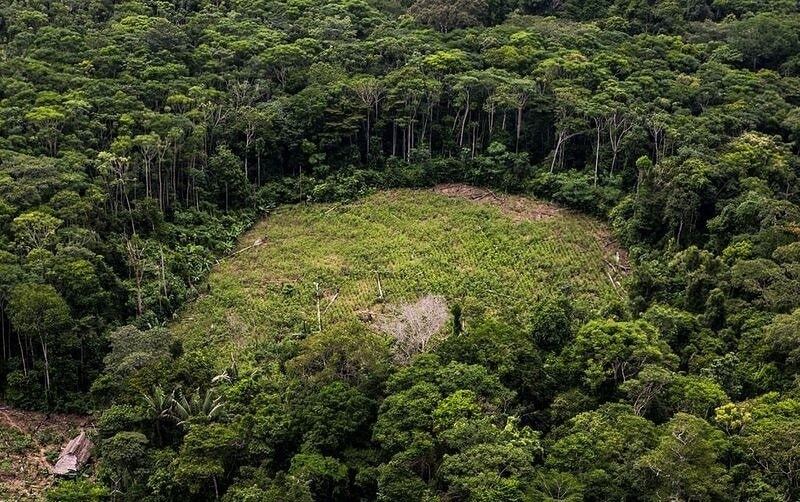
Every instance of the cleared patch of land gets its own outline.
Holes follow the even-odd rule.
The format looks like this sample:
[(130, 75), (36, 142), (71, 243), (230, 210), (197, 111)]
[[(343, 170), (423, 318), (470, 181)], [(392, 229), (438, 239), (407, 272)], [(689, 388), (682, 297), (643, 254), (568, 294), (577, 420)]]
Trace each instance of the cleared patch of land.
[(533, 221), (557, 216), (566, 210), (550, 203), (540, 201), (527, 197), (499, 193), (486, 188), (478, 187), (457, 183), (439, 185), (434, 188), (435, 192), (446, 196), (465, 199), (478, 203), (489, 204), (499, 208), (503, 213), (516, 221)]
[(15, 409), (0, 404), (0, 500), (40, 500), (44, 491), (55, 479), (49, 470), (57, 459), (62, 447), (83, 429), (91, 426), (91, 417), (81, 415), (61, 414), (48, 414)]
[(624, 252), (610, 239), (607, 227), (598, 220), (529, 198), (505, 195), (465, 185), (444, 185), (432, 190), (396, 190), (379, 192), (351, 204), (301, 205), (281, 208), (245, 235), (237, 252), (221, 262), (208, 279), (208, 292), (189, 305), (172, 328), (191, 350), (205, 350), (226, 358), (218, 349), (225, 345), (237, 352), (252, 341), (300, 332), (312, 332), (334, 323), (356, 318), (368, 323), (394, 305), (415, 301), (427, 294), (438, 295), (461, 306), (466, 324), (478, 316), (492, 316), (522, 327), (527, 324), (534, 302), (568, 289), (580, 308), (593, 308), (622, 295), (621, 279), (627, 266)]

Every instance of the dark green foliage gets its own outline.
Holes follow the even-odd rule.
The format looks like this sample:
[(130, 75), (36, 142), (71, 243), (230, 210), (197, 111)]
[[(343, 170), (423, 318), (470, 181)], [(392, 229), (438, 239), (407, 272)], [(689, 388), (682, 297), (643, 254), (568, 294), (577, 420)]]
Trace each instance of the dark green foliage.
[(542, 399), (546, 391), (542, 371), (543, 357), (529, 336), (520, 330), (494, 322), (486, 322), (477, 326), (472, 326), (459, 336), (451, 337), (436, 351), (445, 358), (471, 364), (481, 364), (499, 376), (503, 384), (516, 392), (526, 401), (537, 402)]
[(547, 300), (532, 306), (532, 339), (540, 349), (550, 351), (560, 351), (570, 339), (572, 335), (573, 309), (567, 297), (563, 297), (556, 300)]
[(685, 413), (678, 413), (668, 423), (663, 426), (657, 446), (638, 460), (637, 466), (652, 483), (658, 498), (724, 500), (728, 495), (728, 484), (730, 480), (721, 461), (727, 448), (726, 439), (721, 431), (714, 428), (704, 420)]
[(636, 460), (656, 444), (657, 434), (655, 426), (646, 419), (634, 414), (631, 407), (608, 404), (595, 411), (578, 414), (566, 424), (554, 431), (547, 449), (546, 466), (565, 472), (574, 472), (586, 487), (585, 495), (592, 500), (604, 500), (628, 496), (641, 496), (644, 488), (635, 469)]
[[(797, 500), (800, 496), (800, 390), (800, 107), (800, 9), (794, 0), (339, 0), (9, 1), (0, 6), (0, 396), (10, 405), (51, 410), (97, 410), (95, 478), (58, 481), (45, 495), (48, 500), (188, 500), (303, 501), (376, 500)], [(536, 303), (537, 291), (511, 287), (517, 276), (500, 272), (491, 294), (521, 307), (517, 324), (470, 300), (451, 305), (452, 322), (423, 352), (400, 363), (374, 317), (387, 304), (383, 292), (361, 321), (312, 325), (288, 308), (269, 313), (271, 324), (246, 332), (235, 308), (243, 299), (227, 291), (214, 296), (204, 279), (214, 264), (237, 249), (237, 238), (258, 219), (288, 203), (349, 202), (380, 188), (423, 188), (453, 181), (540, 197), (609, 220), (628, 253), (616, 250), (602, 228), (571, 247), (600, 243), (607, 259), (596, 271), (616, 298), (596, 310), (567, 288), (561, 297)], [(189, 340), (169, 324), (184, 304), (199, 295), (215, 299), (223, 320)], [(303, 294), (295, 276), (276, 270), (277, 282), (236, 276), (252, 298), (276, 289), (283, 299)], [(513, 263), (535, 272), (556, 268), (554, 289), (579, 278), (550, 263)], [(339, 255), (319, 258), (341, 274), (358, 276)], [(504, 236), (488, 238), (485, 262)], [(528, 217), (550, 225), (547, 207)], [(556, 256), (560, 239), (544, 239)], [(338, 306), (326, 289), (317, 298)], [(333, 237), (354, 240), (348, 227)], [(301, 240), (310, 229), (295, 226)]]

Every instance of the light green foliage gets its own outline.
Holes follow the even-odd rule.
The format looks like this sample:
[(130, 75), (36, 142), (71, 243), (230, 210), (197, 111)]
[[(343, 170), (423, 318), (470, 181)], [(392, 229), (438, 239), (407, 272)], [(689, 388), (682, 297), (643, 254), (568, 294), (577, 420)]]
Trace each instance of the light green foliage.
[(445, 33), (453, 29), (479, 24), (486, 15), (487, 4), (486, 0), (456, 0), (452, 1), (440, 0), (415, 0), (409, 9), (410, 13), (422, 23), (432, 26)]
[(514, 420), (509, 420), (502, 431), (486, 422), (470, 423), (464, 418), (460, 418), (445, 435), (450, 448), (458, 452), (445, 456), (437, 474), (448, 486), (448, 494), (454, 497), (480, 501), (503, 500), (524, 500), (522, 495), (530, 478), (534, 473), (533, 465), (537, 456), (541, 451), (538, 435), (528, 428), (520, 428)]
[(571, 337), (574, 306), (567, 298), (562, 297), (544, 300), (532, 306), (534, 312), (531, 323), (531, 331), (532, 337), (538, 347), (545, 350), (560, 350)]
[(303, 481), (317, 497), (334, 497), (341, 496), (346, 487), (347, 477), (347, 467), (335, 459), (317, 454), (298, 454), (292, 460), (289, 475)]
[[(397, 373), (387, 384), (391, 394), (382, 404), (373, 435), (389, 452), (396, 452), (432, 433), (437, 433), (450, 427), (458, 417), (469, 418), (470, 410), (474, 411), (483, 409), (496, 410), (513, 397), (513, 393), (504, 387), (497, 378), (481, 366), (453, 362), (443, 367), (439, 358), (431, 355), (419, 357), (410, 367)], [(474, 407), (479, 397), (482, 406)], [(439, 428), (435, 427), (438, 416)]]
[(743, 441), (750, 460), (763, 469), (765, 475), (774, 485), (782, 488), (787, 498), (793, 497), (799, 491), (800, 473), (796, 467), (800, 458), (800, 419), (795, 415), (790, 417), (766, 417), (756, 420), (744, 436)]
[(188, 487), (190, 493), (202, 493), (212, 489), (216, 479), (223, 477), (234, 464), (236, 457), (242, 452), (243, 440), (232, 425), (211, 423), (192, 425), (184, 440), (181, 452), (172, 465), (175, 481)]
[[(495, 322), (485, 322), (469, 327), (462, 335), (449, 337), (437, 351), (441, 356), (472, 364), (482, 364), (497, 374), (505, 385), (525, 398), (541, 397), (544, 392), (542, 381), (545, 377), (542, 367), (544, 357), (537, 348), (530, 336), (520, 329)], [(554, 323), (553, 328), (564, 327)], [(564, 336), (570, 335), (568, 329)]]
[(772, 64), (783, 59), (797, 50), (800, 45), (800, 39), (794, 26), (787, 17), (774, 13), (761, 13), (733, 24), (730, 28), (729, 41), (733, 47), (740, 51), (747, 61), (751, 63), (754, 68), (761, 64)]
[(233, 502), (314, 502), (314, 498), (308, 485), (305, 480), (292, 476), (288, 476), (282, 473), (264, 489), (256, 485), (244, 486), (233, 485), (226, 494), (223, 500)]
[(684, 412), (708, 419), (712, 416), (715, 409), (728, 401), (728, 397), (718, 384), (708, 378), (692, 375), (686, 376), (678, 375), (669, 387), (669, 412)]
[(533, 300), (556, 297), (561, 286), (570, 286), (581, 304), (594, 306), (617, 295), (606, 275), (602, 249), (597, 238), (603, 227), (591, 219), (567, 213), (543, 220), (515, 222), (502, 214), (499, 210), (423, 191), (395, 191), (375, 194), (350, 205), (289, 207), (268, 218), (243, 238), (243, 248), (259, 238), (264, 243), (225, 260), (209, 279), (211, 292), (189, 307), (173, 330), (191, 347), (228, 344), (232, 338), (242, 343), (267, 336), (317, 330), (317, 283), (321, 290), (320, 306), (323, 331), (335, 323), (353, 320), (368, 311), (380, 316), (383, 304), (413, 300), (427, 293), (442, 294), (451, 302), (463, 305), (465, 324), (480, 315), (496, 316), (524, 329), (527, 325)]
[(246, 206), (249, 201), (249, 197), (252, 191), (252, 187), (249, 183), (238, 158), (227, 147), (221, 147), (209, 161), (209, 174), (210, 182), (217, 204), (227, 210), (231, 208)]
[(110, 332), (108, 338), (111, 350), (104, 359), (105, 374), (94, 382), (92, 390), (96, 397), (106, 398), (108, 394), (122, 393), (127, 396), (126, 401), (130, 402), (143, 393), (150, 393), (156, 385), (163, 386), (165, 376), (170, 372), (170, 366), (173, 362), (173, 338), (170, 332), (160, 327), (143, 331), (133, 326), (127, 325)]
[(51, 215), (40, 211), (31, 211), (14, 218), (12, 225), (12, 229), (15, 233), (21, 244), (25, 246), (29, 250), (41, 247), (48, 241), (46, 240), (52, 236), (63, 221)]
[(545, 502), (582, 502), (584, 499), (583, 491), (584, 487), (574, 475), (567, 473), (546, 469), (539, 469), (535, 475), (530, 492), (530, 497), (534, 500)]
[(43, 342), (48, 339), (56, 337), (60, 332), (69, 326), (70, 320), (68, 308), (64, 301), (53, 287), (48, 285), (29, 284), (19, 286), (11, 292), (10, 308), (12, 321), (19, 330), (27, 336), (40, 338)]
[(311, 336), (303, 342), (302, 351), (299, 355), (287, 363), (288, 372), (313, 382), (324, 383), (340, 380), (357, 386), (370, 387), (373, 382), (380, 382), (389, 371), (390, 363), (389, 342), (385, 336), (370, 332), (367, 328), (355, 322), (355, 321), (341, 325), (335, 325)]
[(795, 498), (800, 490), (800, 472), (797, 467), (800, 456), (799, 440), (800, 434), (800, 401), (792, 398), (782, 398), (776, 393), (772, 392), (751, 400), (738, 403), (731, 403), (717, 409), (715, 419), (718, 424), (731, 434), (741, 447), (746, 461), (751, 465), (758, 466), (763, 477), (762, 484), (766, 481), (787, 499)]
[[(51, 362), (58, 353), (69, 349), (71, 340), (65, 339), (72, 322), (68, 306), (62, 297), (52, 286), (44, 284), (27, 284), (16, 286), (11, 292), (8, 306), (10, 319), (20, 334), (27, 339), (29, 345), (38, 344), (41, 348), (41, 353), (44, 366), (44, 403), (50, 399), (51, 379)], [(23, 362), (23, 372), (27, 373), (27, 367)], [(30, 356), (31, 364), (35, 361), (34, 357)], [(23, 360), (28, 358), (23, 354)]]
[(663, 339), (668, 343), (670, 347), (680, 358), (682, 366), (687, 367), (692, 364), (698, 367), (709, 354), (714, 354), (720, 347), (720, 342), (714, 338), (713, 333), (702, 326), (699, 316), (664, 305), (657, 304), (652, 306), (643, 314), (642, 318), (657, 328)]
[(124, 326), (109, 334), (109, 341), (111, 345), (111, 351), (104, 360), (107, 371), (122, 377), (126, 377), (144, 367), (156, 364), (169, 357), (169, 351), (172, 340), (170, 332), (166, 330), (157, 328), (150, 330), (142, 331), (133, 326)]
[(149, 441), (145, 435), (138, 432), (123, 431), (105, 440), (98, 446), (104, 460), (98, 467), (98, 475), (105, 485), (113, 489), (126, 491), (137, 484), (140, 473), (148, 467), (149, 454), (147, 447)]
[(776, 316), (773, 321), (758, 334), (758, 341), (757, 350), (763, 363), (775, 365), (790, 378), (794, 381), (800, 371), (800, 347), (797, 340), (800, 335), (800, 310), (796, 310), (790, 314)]
[(109, 493), (106, 488), (87, 479), (82, 478), (74, 481), (61, 481), (53, 488), (47, 491), (45, 499), (49, 502), (99, 502), (107, 499)]
[(303, 412), (299, 414), (298, 418), (304, 431), (302, 440), (304, 448), (333, 454), (356, 443), (360, 438), (361, 433), (374, 418), (376, 411), (377, 405), (362, 392), (355, 388), (341, 382), (333, 382), (308, 396), (301, 405)]

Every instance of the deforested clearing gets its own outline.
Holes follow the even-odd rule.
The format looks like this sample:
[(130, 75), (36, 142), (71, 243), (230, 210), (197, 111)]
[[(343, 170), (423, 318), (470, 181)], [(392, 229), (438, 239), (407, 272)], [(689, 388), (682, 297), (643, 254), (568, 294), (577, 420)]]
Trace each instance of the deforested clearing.
[[(476, 204), (476, 194), (485, 193), (480, 189), (466, 190), (463, 186), (458, 190), (383, 190), (351, 203), (298, 205), (281, 208), (254, 227), (242, 238), (238, 251), (221, 261), (211, 274), (201, 296), (184, 310), (173, 327), (188, 348), (227, 358), (229, 352), (216, 350), (226, 345), (241, 358), (245, 346), (265, 338), (308, 334), (340, 322), (357, 320), (374, 329), (403, 306), (430, 295), (444, 298), (450, 308), (459, 305), (466, 323), (479, 317), (493, 317), (525, 328), (534, 302), (569, 291), (579, 309), (591, 310), (624, 295), (625, 253), (608, 239), (607, 227), (595, 219), (522, 197), (513, 197), (509, 210), (504, 194), (489, 193), (498, 200), (485, 204)], [(526, 212), (526, 208), (548, 208), (546, 218)]]

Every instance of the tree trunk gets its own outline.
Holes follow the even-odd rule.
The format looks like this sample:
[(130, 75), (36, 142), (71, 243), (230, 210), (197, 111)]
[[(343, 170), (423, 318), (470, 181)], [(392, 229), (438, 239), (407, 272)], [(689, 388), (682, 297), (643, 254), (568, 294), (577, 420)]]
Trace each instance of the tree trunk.
[(469, 94), (467, 94), (467, 99), (464, 114), (462, 120), (460, 129), (459, 144), (460, 147), (463, 146), (463, 141), (465, 125), (468, 116), (470, 111)]
[(612, 160), (610, 170), (610, 176), (612, 176), (613, 177), (616, 161), (618, 154), (616, 147), (612, 145)]
[(476, 146), (477, 124), (474, 124), (472, 128), (472, 143), (471, 154), (471, 158), (473, 161), (475, 157), (476, 147)]
[[(0, 337), (2, 338), (3, 360), (5, 362), (8, 358), (6, 339), (5, 319), (2, 307), (0, 310)], [(10, 339), (9, 341), (9, 348), (10, 346)]]
[(261, 185), (261, 153), (260, 149), (257, 148), (257, 186), (260, 187)]
[(554, 171), (555, 166), (559, 153), (561, 145), (563, 141), (563, 132), (560, 132), (557, 139), (556, 146), (554, 150), (549, 173), (552, 174)]
[(177, 165), (178, 153), (179, 145), (177, 139), (174, 144), (173, 151), (171, 171), (172, 170), (171, 176), (172, 182), (172, 199), (173, 203), (177, 206), (178, 205), (177, 186), (177, 173), (178, 169)]
[(50, 378), (49, 367), (49, 360), (48, 356), (47, 345), (40, 333), (40, 341), (42, 348), (44, 361), (45, 371), (45, 390), (46, 402), (49, 402)]
[(151, 197), (151, 176), (150, 172), (151, 170), (151, 166), (149, 161), (145, 160), (145, 175), (146, 195), (148, 198)]
[(161, 155), (159, 155), (158, 168), (158, 194), (159, 206), (162, 211), (164, 210), (163, 195), (163, 191), (162, 168), (162, 162)]
[(17, 330), (17, 335), (18, 343), (20, 351), (20, 355), (23, 368), (23, 372), (24, 376), (27, 376), (27, 365), (24, 350), (25, 345), (24, 345), (20, 334)]
[(600, 124), (598, 120), (595, 120), (596, 128), (596, 141), (595, 156), (594, 179), (594, 187), (596, 187), (598, 182), (599, 167), (600, 135)]
[(396, 155), (397, 126), (396, 121), (392, 121), (393, 126), (392, 135), (392, 156), (395, 157)]
[(370, 113), (368, 108), (366, 119), (366, 156), (367, 162), (369, 162), (370, 150)]

